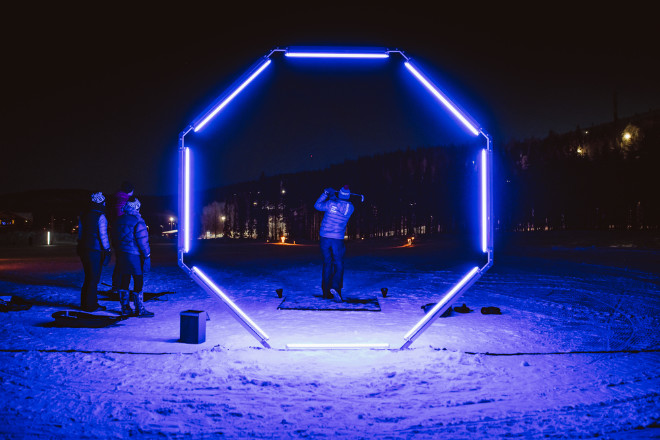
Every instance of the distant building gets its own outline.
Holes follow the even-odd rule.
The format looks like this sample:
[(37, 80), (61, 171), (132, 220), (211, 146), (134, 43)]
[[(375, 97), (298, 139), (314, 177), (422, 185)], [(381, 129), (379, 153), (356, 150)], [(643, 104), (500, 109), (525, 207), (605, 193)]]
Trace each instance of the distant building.
[(0, 211), (0, 227), (28, 227), (32, 225), (33, 221), (33, 214), (24, 212)]

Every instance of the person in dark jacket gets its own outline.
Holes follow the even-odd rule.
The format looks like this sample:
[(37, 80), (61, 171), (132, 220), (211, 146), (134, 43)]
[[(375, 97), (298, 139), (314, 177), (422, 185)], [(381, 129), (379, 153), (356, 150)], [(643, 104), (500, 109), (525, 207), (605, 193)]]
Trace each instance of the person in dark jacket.
[[(144, 274), (150, 270), (150, 250), (147, 227), (139, 212), (141, 204), (137, 198), (131, 197), (124, 206), (124, 214), (118, 218), (115, 224), (115, 241), (117, 248), (117, 263), (121, 276), (120, 288), (119, 292), (122, 316), (129, 316), (133, 314), (130, 304), (131, 299), (135, 307), (135, 316), (142, 317), (154, 317), (153, 313), (146, 310), (143, 304), (143, 294)], [(133, 292), (129, 294), (129, 289), (131, 278), (133, 278)]]
[(353, 205), (348, 201), (351, 192), (346, 184), (339, 192), (329, 188), (319, 197), (314, 206), (316, 210), (325, 212), (320, 229), (320, 246), (323, 259), (322, 282), (323, 299), (334, 299), (333, 291), (342, 302), (341, 293), (343, 282), (345, 245), (344, 239), (347, 223), (354, 210)]
[(110, 259), (111, 250), (107, 232), (107, 220), (105, 216), (105, 197), (100, 191), (91, 195), (91, 203), (88, 209), (80, 215), (77, 250), (82, 262), (85, 275), (84, 281), (81, 291), (81, 309), (88, 312), (102, 311), (107, 308), (98, 304), (98, 284), (100, 280), (103, 265), (107, 265)]
[[(122, 216), (124, 213), (123, 209), (126, 203), (134, 193), (134, 187), (129, 181), (123, 181), (119, 190), (113, 194), (109, 215), (110, 224), (109, 226), (110, 236), (114, 238), (114, 235), (112, 229), (113, 229), (118, 218)], [(121, 278), (118, 267), (117, 260), (115, 264), (112, 277), (112, 292), (116, 293), (120, 290)], [(114, 239), (113, 240), (113, 248), (114, 246)]]

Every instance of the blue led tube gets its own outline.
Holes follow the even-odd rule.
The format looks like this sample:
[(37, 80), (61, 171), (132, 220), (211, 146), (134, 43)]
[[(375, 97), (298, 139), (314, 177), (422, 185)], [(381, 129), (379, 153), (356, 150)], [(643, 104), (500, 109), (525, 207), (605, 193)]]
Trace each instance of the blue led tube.
[(219, 297), (226, 306), (234, 318), (245, 328), (266, 348), (270, 348), (269, 344), (265, 341), (269, 339), (267, 334), (253, 321), (210, 279), (197, 267), (192, 267), (191, 275), (192, 279), (206, 291)]
[(287, 350), (356, 350), (360, 349), (383, 350), (389, 349), (389, 344), (385, 343), (296, 343), (294, 344), (286, 344)]
[(385, 52), (381, 53), (355, 52), (341, 52), (307, 51), (296, 51), (288, 50), (284, 53), (286, 57), (299, 58), (315, 58), (338, 59), (382, 59), (389, 58), (389, 54)]
[(417, 323), (413, 327), (403, 338), (407, 341), (400, 349), (406, 349), (417, 338), (459, 297), (482, 275), (478, 267), (474, 267), (442, 297), (440, 301)]
[(481, 194), (481, 230), (482, 252), (487, 253), (489, 246), (489, 226), (488, 222), (489, 216), (488, 208), (489, 204), (488, 195), (489, 197), (488, 184), (488, 164), (487, 162), (488, 154), (486, 149), (481, 149), (481, 156), (480, 166), (481, 170), (481, 180), (480, 184), (481, 188), (480, 192)]
[(246, 80), (245, 80), (228, 95), (222, 99), (200, 118), (199, 122), (193, 124), (195, 133), (203, 128), (209, 121), (223, 109), (262, 72), (271, 64), (271, 59), (266, 59), (252, 71)]
[(459, 110), (457, 106), (439, 89), (427, 78), (423, 75), (419, 69), (414, 66), (408, 60), (404, 64), (405, 66), (421, 84), (453, 114), (473, 135), (478, 136), (480, 132), (473, 122), (471, 122), (469, 117)]

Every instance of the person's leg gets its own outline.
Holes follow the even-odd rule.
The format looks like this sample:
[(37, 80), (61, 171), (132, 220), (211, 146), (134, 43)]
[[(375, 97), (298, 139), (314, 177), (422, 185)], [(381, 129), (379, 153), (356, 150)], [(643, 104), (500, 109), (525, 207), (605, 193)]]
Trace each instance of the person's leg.
[(328, 286), (331, 290), (335, 285), (334, 281), (336, 270), (336, 266), (335, 243), (335, 239), (329, 239), (330, 265), (330, 273), (328, 281)]
[(323, 259), (322, 278), (322, 289), (324, 298), (331, 298), (330, 288), (332, 265), (332, 254), (330, 249), (331, 245), (330, 239), (321, 236), (320, 241), (320, 247)]
[(134, 291), (137, 292), (141, 292), (143, 291), (144, 279), (144, 275), (133, 275), (134, 287)]
[(130, 285), (131, 275), (122, 273), (121, 276), (120, 288), (123, 290), (129, 291)]
[[(135, 254), (123, 253), (122, 255), (123, 259), (122, 262), (125, 268), (127, 273), (131, 274), (128, 278), (133, 277), (133, 289), (130, 295), (130, 301), (134, 303), (136, 302), (135, 296), (136, 292), (141, 291), (141, 285), (138, 290), (138, 277), (135, 275), (142, 275), (141, 266), (140, 256)], [(136, 316), (138, 311), (136, 307)]]
[(81, 290), (81, 294), (80, 298), (81, 309), (87, 309), (88, 307), (87, 301), (88, 293), (88, 289), (92, 279), (91, 265), (87, 249), (80, 252), (80, 258), (83, 266), (84, 274), (84, 281)]
[(154, 313), (150, 312), (144, 307), (143, 300), (143, 294), (142, 290), (143, 286), (143, 275), (133, 275), (134, 283), (135, 314), (139, 317), (153, 317)]
[(343, 289), (344, 263), (345, 245), (344, 240), (334, 240), (333, 245), (333, 258), (334, 272), (332, 282), (334, 288), (339, 289), (338, 293), (342, 287)]
[(133, 314), (133, 311), (130, 306), (130, 296), (129, 291), (131, 275), (127, 274), (120, 273), (119, 280), (120, 278), (119, 289), (119, 294), (121, 306), (121, 316), (129, 316)]
[(119, 255), (119, 250), (117, 246), (113, 244), (114, 240), (114, 236), (116, 229), (114, 222), (108, 231), (108, 234), (111, 239), (111, 244), (114, 249), (115, 263), (113, 270), (112, 277), (112, 288), (111, 288), (113, 292), (118, 292), (121, 287), (122, 276), (120, 268)]
[(119, 269), (119, 265), (117, 256), (116, 254), (115, 261), (115, 265), (113, 270), (112, 279), (112, 291), (117, 291), (120, 289), (121, 283), (121, 273)]
[(81, 301), (81, 309), (88, 311), (92, 311), (98, 308), (97, 288), (100, 280), (102, 265), (102, 256), (101, 251), (93, 250), (87, 250), (85, 254), (86, 258), (86, 263), (88, 267), (86, 271), (86, 277), (85, 288), (83, 291)]
[(341, 290), (343, 286), (343, 255), (344, 253), (343, 240), (336, 239), (332, 239), (331, 244), (332, 266), (331, 277), (329, 283), (329, 288), (338, 296), (341, 301), (343, 301)]
[(98, 285), (100, 282), (101, 277), (103, 268), (103, 253), (100, 251), (95, 252), (93, 264), (95, 265), (95, 269), (94, 273), (95, 277), (94, 282), (94, 291), (93, 289), (95, 303), (98, 304), (98, 296), (97, 298), (98, 290)]

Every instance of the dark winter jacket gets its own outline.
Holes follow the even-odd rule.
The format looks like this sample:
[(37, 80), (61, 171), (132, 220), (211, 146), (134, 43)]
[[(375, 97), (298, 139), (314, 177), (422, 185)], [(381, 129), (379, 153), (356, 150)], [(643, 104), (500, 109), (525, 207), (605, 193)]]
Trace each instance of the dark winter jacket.
[(344, 239), (346, 226), (348, 221), (354, 210), (353, 206), (349, 201), (341, 200), (333, 196), (328, 199), (328, 195), (324, 193), (319, 198), (314, 205), (315, 209), (325, 212), (320, 229), (320, 237), (339, 239)]
[(107, 220), (104, 214), (102, 205), (95, 206), (81, 214), (79, 222), (78, 241), (79, 248), (84, 249), (99, 250), (110, 250), (110, 245), (107, 230)]
[(150, 257), (150, 248), (148, 238), (148, 230), (146, 224), (138, 212), (134, 211), (125, 211), (123, 215), (117, 219), (114, 229), (114, 243), (118, 252), (123, 252), (131, 254), (140, 255), (146, 258)]

